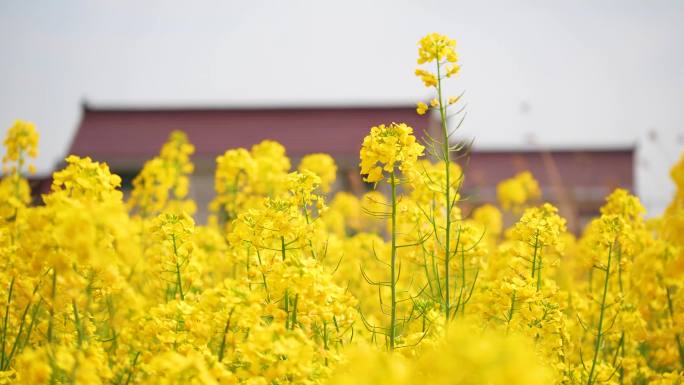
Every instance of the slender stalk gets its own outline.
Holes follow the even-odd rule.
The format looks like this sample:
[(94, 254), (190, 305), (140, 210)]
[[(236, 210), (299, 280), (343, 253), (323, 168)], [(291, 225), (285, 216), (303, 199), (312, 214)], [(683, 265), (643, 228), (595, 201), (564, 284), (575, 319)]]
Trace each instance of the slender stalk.
[[(310, 224), (310, 219), (306, 203), (305, 204), (304, 199), (302, 199), (302, 206), (306, 221), (307, 225)], [(309, 237), (308, 242), (308, 244), (311, 250), (312, 258), (317, 259), (316, 251), (315, 251), (312, 240)]]
[(531, 277), (534, 278), (536, 272), (537, 279), (536, 290), (540, 292), (541, 286), (542, 260), (541, 252), (539, 242), (539, 230), (537, 230), (535, 234), (535, 239), (533, 247), (534, 247), (532, 268)]
[(180, 265), (178, 259), (179, 258), (178, 254), (175, 233), (170, 236), (172, 237), (173, 247), (175, 259), (175, 270), (177, 282), (178, 289), (180, 297), (181, 300), (184, 301), (184, 296), (182, 283), (182, 279), (180, 271)]
[(289, 321), (290, 322), (289, 298), (289, 289), (285, 289), (284, 302), (284, 310), (286, 314), (285, 322), (285, 326), (286, 330), (290, 329)]
[(538, 231), (535, 236), (535, 242), (533, 246), (534, 248), (533, 253), (533, 257), (531, 273), (531, 277), (534, 279), (537, 268), (536, 261), (537, 263), (537, 253), (538, 235)]
[[(18, 353), (22, 353), (20, 352), (24, 350), (22, 349), (29, 344), (31, 336), (35, 323), (38, 311), (40, 310), (40, 307), (42, 303), (42, 297), (37, 304), (38, 305), (35, 305), (31, 315), (31, 321), (28, 328), (26, 335), (24, 339), (24, 343), (18, 348)], [(11, 363), (12, 356), (10, 356), (10, 361)]]
[[(435, 252), (430, 252), (431, 268), (433, 273), (433, 277), (431, 280), (429, 274), (425, 276), (427, 276), (429, 282), (434, 281), (436, 285), (437, 289), (438, 298), (443, 298), (441, 279), (439, 273), (438, 262), (435, 255)], [(439, 244), (437, 225), (435, 217), (436, 209), (436, 199), (433, 193), (433, 195), (431, 212), (430, 216), (433, 230), (437, 244)]]
[(443, 157), (445, 165), (445, 211), (446, 209), (445, 240), (444, 246), (445, 252), (445, 310), (445, 317), (448, 322), (450, 315), (450, 310), (449, 265), (451, 254), (450, 242), (451, 220), (451, 213), (452, 207), (451, 203), (450, 180), (450, 160), (449, 137), (447, 124), (446, 109), (443, 103), (442, 83), (441, 74), (441, 67), (439, 59), (439, 55), (436, 55), (437, 71), (437, 88), (442, 134)]
[[(459, 296), (459, 305), (462, 317), (464, 315), (466, 302), (463, 297), (463, 293), (466, 287), (466, 281), (465, 258), (465, 249), (463, 245), (461, 245), (461, 286)], [(456, 244), (460, 243), (460, 228), (459, 231), (459, 242)]]
[[(683, 369), (684, 367), (684, 346), (682, 345), (681, 338), (679, 333), (675, 333), (675, 341), (677, 345), (680, 359), (680, 364)], [(671, 297), (671, 290), (669, 286), (666, 286), (666, 290), (668, 305), (669, 314), (672, 321), (674, 324), (674, 308)]]
[(601, 342), (603, 335), (603, 324), (606, 306), (606, 300), (608, 291), (610, 274), (611, 261), (613, 248), (613, 244), (609, 247), (607, 264), (605, 270), (605, 275), (603, 291), (596, 337), (594, 354), (591, 367), (588, 378), (587, 385), (592, 385), (595, 381), (594, 374), (598, 358)]
[(281, 236), (281, 250), (282, 260), (285, 261), (286, 257), (286, 250), (285, 241), (283, 236)]
[[(618, 283), (619, 291), (622, 296), (623, 292), (622, 267), (622, 254), (620, 245), (618, 244), (615, 251), (616, 257), (616, 261), (618, 272)], [(620, 359), (624, 359), (625, 332), (623, 328), (616, 352), (614, 361), (613, 366), (617, 361), (618, 354), (622, 358)], [(620, 366), (618, 370), (619, 374), (619, 381), (620, 385), (624, 385), (624, 367)]]
[(75, 299), (72, 299), (72, 306), (74, 314), (74, 320), (77, 333), (77, 338), (79, 348), (82, 345), (84, 337), (83, 335), (83, 331), (76, 301)]
[[(338, 342), (343, 346), (344, 345), (344, 341), (342, 340), (341, 335), (340, 328), (335, 316), (332, 317), (332, 318), (335, 329), (337, 333), (338, 338)], [(353, 334), (353, 330), (352, 328), (352, 332)]]
[[(270, 302), (270, 295), (268, 286), (265, 274), (262, 269), (258, 269), (261, 270), (262, 281), (265, 289), (267, 298), (267, 302)], [(256, 250), (257, 259), (260, 267), (263, 265), (258, 247)]]
[[(8, 370), (11, 362), (18, 346), (24, 327), (27, 315), (32, 303), (30, 299), (24, 310), (22, 316), (18, 332), (12, 345), (10, 352), (5, 361), (4, 366), (0, 364), (0, 370)], [(4, 338), (3, 340), (3, 353), (4, 351)], [(35, 294), (36, 289), (33, 293)]]
[(48, 343), (52, 343), (53, 339), (54, 329), (54, 315), (55, 311), (56, 289), (56, 269), (53, 268), (52, 282), (51, 293), (51, 300), (49, 312), (48, 328), (47, 333), (47, 337)]
[(222, 340), (220, 346), (218, 357), (218, 361), (221, 362), (224, 356), (224, 352), (226, 343), (226, 337), (228, 332), (230, 328), (231, 320), (234, 309), (233, 307), (230, 312), (228, 317), (226, 323), (222, 337)]
[(616, 251), (617, 260), (618, 276), (618, 281), (620, 293), (623, 293), (623, 286), (622, 269), (622, 265), (621, 260), (622, 262), (622, 256), (621, 249), (619, 246)]
[(511, 303), (508, 314), (507, 318), (507, 322), (506, 333), (508, 334), (513, 315), (514, 315), (515, 304), (516, 300), (516, 292), (517, 291), (513, 290), (511, 296)]
[(391, 318), (389, 331), (390, 343), (390, 350), (394, 350), (395, 346), (396, 324), (396, 312), (397, 308), (396, 293), (396, 276), (395, 272), (396, 266), (396, 240), (397, 236), (396, 231), (397, 203), (395, 174), (393, 170), (390, 175), (391, 187), (391, 206), (392, 204), (391, 219), (392, 226), (391, 233), (391, 279), (390, 283), (391, 295)]
[[(328, 342), (329, 336), (328, 338), (327, 325), (327, 321), (324, 320), (323, 323), (323, 336), (324, 346), (324, 350), (329, 350)], [(327, 365), (328, 367), (328, 362), (327, 353), (324, 362), (326, 367)]]
[(13, 276), (9, 286), (8, 299), (5, 311), (3, 326), (2, 333), (1, 343), (0, 368), (4, 368), (5, 356), (6, 356), (5, 349), (6, 344), (7, 334), (9, 315), (10, 306), (13, 292), (13, 288), (15, 281), (15, 277)]
[(132, 378), (135, 368), (137, 364), (138, 359), (140, 355), (140, 352), (136, 352), (133, 362), (130, 369), (129, 368), (127, 378), (125, 384), (126, 385), (128, 385), (130, 382)]
[(296, 294), (294, 300), (293, 304), (292, 317), (290, 324), (292, 329), (294, 330), (295, 327), (297, 322), (297, 310), (298, 300), (299, 294)]

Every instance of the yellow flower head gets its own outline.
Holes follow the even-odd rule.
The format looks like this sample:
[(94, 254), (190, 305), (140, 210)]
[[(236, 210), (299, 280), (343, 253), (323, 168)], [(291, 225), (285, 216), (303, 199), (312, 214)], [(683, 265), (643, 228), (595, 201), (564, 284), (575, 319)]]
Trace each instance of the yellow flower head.
[(439, 61), (446, 60), (451, 63), (456, 63), (458, 59), (457, 55), (455, 51), (456, 41), (447, 36), (436, 33), (431, 33), (421, 39), (419, 43), (419, 53), (418, 64), (425, 64), (436, 60)]
[(237, 212), (244, 204), (251, 191), (250, 184), (255, 178), (257, 171), (257, 163), (248, 150), (242, 148), (227, 150), (223, 155), (216, 157), (216, 167), (214, 181), (216, 196), (210, 204), (211, 210), (220, 214), (222, 221), (228, 222), (235, 218)]
[(618, 188), (606, 198), (606, 204), (599, 209), (602, 215), (618, 215), (623, 217), (628, 220), (633, 220), (639, 218), (646, 211), (636, 196), (630, 195), (628, 191), (624, 189)]
[(235, 194), (241, 186), (245, 185), (253, 176), (256, 171), (256, 163), (247, 149), (239, 148), (235, 149), (227, 150), (224, 154), (216, 158), (215, 186), (215, 190), (218, 195), (229, 193)]
[(320, 177), (311, 171), (305, 169), (303, 172), (293, 172), (288, 175), (287, 186), (292, 195), (293, 203), (294, 205), (306, 207), (317, 203), (323, 205), (323, 199), (315, 193), (321, 182)]
[(415, 75), (421, 78), (421, 79), (426, 87), (433, 87), (437, 86), (438, 82), (437, 76), (434, 74), (426, 70), (420, 69), (416, 69), (415, 71)]
[(121, 184), (121, 179), (118, 175), (111, 173), (107, 164), (103, 163), (93, 162), (89, 157), (81, 158), (73, 154), (66, 158), (67, 167), (53, 174), (53, 180), (52, 189), (53, 193), (62, 193), (71, 198), (79, 200), (89, 201), (89, 200), (102, 202), (107, 201), (120, 201), (122, 198), (122, 193), (118, 189)]
[(176, 248), (181, 244), (185, 244), (191, 241), (191, 237), (194, 232), (195, 222), (188, 214), (184, 213), (177, 214), (175, 213), (161, 213), (155, 220), (153, 224), (153, 233), (159, 237), (159, 239), (165, 241), (176, 242)]
[[(27, 155), (31, 158), (36, 158), (38, 154), (38, 145), (39, 135), (35, 129), (35, 125), (33, 123), (20, 120), (16, 120), (13, 125), (8, 131), (5, 139), (3, 143), (6, 149), (6, 153), (2, 158), (3, 163), (16, 162), (17, 166), (10, 169), (9, 172), (19, 171), (25, 161), (24, 156)], [(28, 170), (33, 171), (34, 167), (31, 165)]]
[(271, 168), (278, 171), (286, 171), (290, 169), (290, 160), (286, 155), (286, 151), (284, 146), (277, 142), (269, 140), (265, 140), (255, 145), (251, 148), (251, 154), (253, 158), (260, 162), (264, 161)]
[(534, 207), (526, 209), (520, 221), (515, 225), (514, 232), (514, 237), (519, 240), (536, 247), (551, 246), (560, 247), (560, 237), (566, 230), (566, 220), (559, 216), (557, 208), (547, 202), (539, 207)]
[(322, 153), (315, 154), (311, 154), (303, 157), (298, 167), (299, 172), (306, 170), (310, 171), (317, 175), (320, 179), (320, 189), (325, 193), (329, 192), (331, 185), (335, 182), (337, 174), (337, 166), (334, 159), (330, 155)]
[(501, 233), (503, 226), (502, 214), (494, 205), (488, 204), (484, 204), (484, 205), (477, 207), (474, 211), (472, 216), (474, 221), (482, 226), (486, 229), (487, 233), (497, 237)]
[(194, 146), (188, 142), (186, 134), (181, 131), (173, 131), (161, 149), (160, 155), (146, 162), (138, 175), (132, 180), (133, 188), (128, 204), (131, 209), (137, 208), (143, 217), (177, 206), (183, 211), (194, 213), (195, 209), (193, 200), (183, 200), (187, 196), (190, 184), (189, 175), (193, 172), (194, 166), (189, 157), (194, 151)]
[(190, 155), (194, 154), (195, 148), (188, 140), (187, 136), (183, 131), (175, 130), (170, 134), (169, 138), (160, 151), (160, 157), (171, 163), (177, 164), (181, 173), (189, 174), (193, 172), (193, 166), (190, 160)]
[(593, 221), (597, 224), (592, 227), (594, 242), (599, 245), (605, 247), (610, 247), (616, 243), (620, 245), (621, 251), (624, 255), (632, 255), (635, 251), (639, 242), (639, 233), (646, 229), (642, 216), (645, 211), (638, 198), (629, 194), (625, 189), (617, 189), (606, 198), (606, 203), (600, 208), (601, 216)]
[(368, 182), (376, 182), (381, 181), (384, 177), (384, 172), (393, 173), (397, 167), (406, 175), (412, 171), (419, 156), (423, 155), (424, 147), (417, 142), (412, 128), (404, 123), (392, 123), (387, 126), (383, 124), (371, 128), (371, 132), (364, 139), (360, 153), (361, 164), (361, 175), (367, 175), (364, 180)]
[(422, 102), (418, 102), (417, 105), (416, 112), (420, 115), (425, 115), (429, 108), (426, 104)]
[(419, 65), (430, 63), (434, 61), (437, 63), (437, 74), (419, 68), (415, 70), (415, 75), (420, 77), (426, 87), (436, 87), (442, 78), (448, 78), (458, 73), (461, 67), (457, 64), (458, 58), (455, 49), (456, 41), (446, 36), (435, 33), (431, 33), (420, 40), (419, 45), (419, 57), (417, 61)]
[(504, 180), (497, 185), (497, 197), (503, 209), (517, 211), (521, 209), (524, 205), (530, 201), (539, 199), (541, 196), (541, 191), (537, 182), (529, 171), (525, 171), (516, 175), (512, 178)]
[(254, 180), (251, 186), (255, 193), (267, 196), (276, 196), (283, 191), (284, 181), (291, 166), (290, 159), (287, 157), (285, 148), (280, 143), (270, 140), (265, 140), (251, 147), (251, 154), (257, 165), (257, 170), (254, 176)]
[(175, 170), (175, 180), (173, 184), (173, 192), (176, 198), (181, 199), (185, 197), (188, 193), (189, 181), (188, 175), (192, 173), (194, 169), (194, 165), (190, 162), (190, 156), (194, 153), (195, 149), (193, 145), (189, 142), (186, 134), (182, 131), (176, 130), (171, 133), (168, 140), (163, 146), (160, 152), (160, 157)]

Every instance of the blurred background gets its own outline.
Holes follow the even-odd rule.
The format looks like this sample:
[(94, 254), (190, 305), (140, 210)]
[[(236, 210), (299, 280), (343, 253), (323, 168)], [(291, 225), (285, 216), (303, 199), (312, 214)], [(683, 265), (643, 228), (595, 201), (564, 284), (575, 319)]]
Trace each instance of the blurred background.
[(473, 203), (493, 200), (496, 182), (529, 168), (542, 185), (547, 200), (564, 203), (563, 213), (578, 225), (597, 210), (605, 194), (618, 185), (638, 193), (652, 216), (661, 213), (674, 190), (667, 174), (684, 149), (684, 1), (638, 1), (328, 1), (11, 1), (0, 1), (0, 128), (2, 136), (16, 118), (34, 121), (41, 134), (39, 163), (34, 183), (39, 188), (69, 152), (108, 162), (128, 185), (145, 160), (155, 155), (172, 129), (183, 129), (197, 148), (193, 194), (202, 209), (212, 196), (213, 163), (216, 156), (235, 146), (248, 147), (264, 138), (282, 141), (296, 166), (297, 158), (312, 152), (329, 152), (341, 164), (337, 189), (363, 190), (358, 174), (358, 152), (362, 139), (372, 125), (403, 120), (422, 131), (434, 125), (434, 119), (415, 115), (415, 103), (433, 97), (414, 75), (418, 39), (432, 31), (455, 37), (462, 67), (460, 75), (446, 84), (450, 95), (463, 95), (467, 116), (457, 136), (461, 140), (474, 140), (471, 156), (464, 166), (467, 172), (466, 189)]

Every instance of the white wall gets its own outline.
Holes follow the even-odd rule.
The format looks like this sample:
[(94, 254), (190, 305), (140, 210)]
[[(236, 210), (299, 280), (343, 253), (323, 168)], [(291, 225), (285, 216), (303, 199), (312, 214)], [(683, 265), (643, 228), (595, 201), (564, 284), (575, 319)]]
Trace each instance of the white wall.
[[(28, 2), (16, 0), (0, 2), (0, 127), (3, 133), (16, 117), (35, 121), (42, 133), (40, 169), (45, 172), (64, 155), (79, 120), (81, 99), (97, 104), (150, 105), (323, 104), (399, 103), (427, 98), (428, 93), (413, 76), (417, 41), (425, 32), (438, 31), (457, 38), (463, 67), (461, 77), (452, 83), (454, 95), (465, 89), (469, 113), (463, 135), (475, 136), (479, 146), (523, 146), (533, 142), (545, 147), (638, 145), (638, 192), (648, 207), (656, 212), (664, 206), (673, 190), (666, 174), (684, 148), (684, 1), (424, 1), (238, 1), (47, 1)], [(657, 141), (649, 139), (649, 132), (657, 132)]]

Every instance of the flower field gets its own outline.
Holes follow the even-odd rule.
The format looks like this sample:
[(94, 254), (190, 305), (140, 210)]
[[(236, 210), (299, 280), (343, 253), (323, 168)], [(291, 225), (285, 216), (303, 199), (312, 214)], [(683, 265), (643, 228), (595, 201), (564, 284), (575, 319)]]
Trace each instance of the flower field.
[[(194, 148), (182, 131), (173, 132), (156, 157), (146, 162), (124, 200), (120, 178), (103, 163), (70, 155), (64, 168), (54, 173), (51, 191), (41, 197), (44, 204), (32, 204), (27, 176), (33, 172), (39, 137), (33, 124), (17, 120), (5, 137), (4, 175), (0, 188), (0, 384), (394, 384), (684, 384), (684, 155), (670, 173), (678, 191), (663, 216), (646, 220), (640, 200), (621, 188), (608, 195), (600, 212), (577, 238), (566, 229), (566, 222), (552, 204), (541, 201), (541, 191), (533, 175), (526, 171), (498, 184), (498, 202), (464, 210), (460, 187), (466, 177), (453, 153), (463, 148), (452, 141), (448, 118), (462, 111), (461, 98), (447, 95), (447, 85), (460, 70), (454, 39), (431, 33), (419, 41), (417, 76), (435, 96), (430, 103), (417, 103), (417, 113), (439, 116), (440, 134), (416, 140), (416, 129), (402, 123), (384, 122), (370, 128), (360, 147), (360, 173), (375, 189), (360, 197), (347, 192), (332, 193), (337, 171), (335, 160), (327, 154), (309, 154), (294, 168), (281, 144), (266, 140), (248, 149), (229, 149), (216, 159), (214, 198), (206, 225), (193, 222), (197, 204), (188, 197)], [(504, 229), (504, 214), (517, 220)]]

